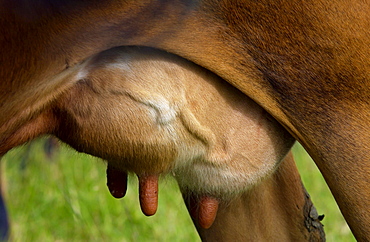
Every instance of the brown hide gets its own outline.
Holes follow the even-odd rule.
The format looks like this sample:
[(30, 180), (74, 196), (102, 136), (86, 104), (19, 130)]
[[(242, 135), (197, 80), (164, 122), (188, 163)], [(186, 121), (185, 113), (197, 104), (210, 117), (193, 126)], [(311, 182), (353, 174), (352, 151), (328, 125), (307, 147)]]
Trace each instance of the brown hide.
[[(291, 152), (280, 165), (276, 172), (251, 189), (229, 202), (220, 204), (218, 213), (215, 221), (210, 229), (204, 229), (195, 222), (198, 231), (203, 241), (325, 241), (325, 236), (315, 208), (312, 203), (309, 196), (305, 191), (296, 167)], [(188, 198), (184, 197), (187, 207), (191, 206)]]
[(71, 87), (70, 78), (64, 78), (82, 66), (82, 61), (94, 54), (116, 46), (127, 45), (141, 45), (155, 47), (177, 54), (214, 72), (249, 96), (275, 117), (294, 137), (300, 141), (313, 158), (323, 174), (357, 240), (366, 240), (370, 238), (370, 211), (366, 208), (370, 207), (370, 151), (369, 143), (370, 137), (369, 71), (370, 55), (370, 5), (363, 0), (346, 1), (342, 0), (326, 1), (269, 0), (255, 1), (250, 0), (138, 1), (57, 1), (40, 0), (36, 2), (17, 0), (1, 0), (0, 5), (0, 43), (2, 47), (0, 77), (0, 135), (6, 139), (61, 92)]
[[(77, 81), (75, 85), (56, 99), (42, 112), (24, 126), (4, 143), (13, 146), (18, 142), (46, 133), (53, 134), (77, 149), (106, 159), (109, 167), (107, 173), (111, 175), (117, 170), (136, 172), (141, 179), (149, 174), (173, 173), (185, 195), (195, 197), (216, 197), (220, 202), (221, 212), (217, 216), (217, 224), (211, 226), (217, 211), (205, 211), (205, 216), (211, 215), (210, 222), (205, 219), (194, 217), (196, 224), (203, 223), (203, 227), (212, 226), (209, 233), (199, 227), (203, 240), (211, 240), (215, 236), (227, 242), (235, 232), (237, 240), (274, 238), (281, 240), (309, 240), (310, 236), (324, 236), (321, 224), (317, 221), (317, 228), (308, 227), (304, 222), (313, 220), (306, 213), (306, 206), (313, 206), (307, 199), (291, 154), (276, 172), (275, 169), (291, 147), (293, 139), (285, 130), (260, 107), (238, 90), (211, 73), (195, 65), (175, 56), (148, 48), (116, 48), (102, 53), (88, 60), (85, 66), (74, 75)], [(155, 213), (156, 205), (150, 204), (140, 197), (144, 213), (148, 215)], [(126, 186), (124, 173), (118, 173), (114, 181)], [(141, 197), (149, 188), (144, 187), (152, 183), (140, 183)], [(225, 223), (225, 228), (219, 231), (221, 223)], [(111, 191), (113, 195), (125, 196), (116, 192)], [(274, 229), (269, 229), (269, 223), (274, 224)], [(246, 226), (251, 223), (262, 226)], [(200, 208), (199, 216), (203, 215)]]
[[(82, 69), (75, 73), (76, 85), (61, 95), (45, 109), (4, 142), (8, 149), (16, 144), (46, 133), (53, 134), (79, 151), (98, 156), (108, 161), (108, 183), (119, 180), (111, 177), (120, 176), (119, 172), (134, 172), (141, 177), (145, 177), (172, 172), (182, 188), (200, 196), (208, 196), (222, 200), (227, 200), (256, 184), (263, 178), (272, 173), (291, 147), (294, 140), (269, 114), (238, 90), (211, 73), (181, 58), (149, 48), (116, 48), (99, 54), (87, 61)], [(211, 211), (204, 210), (204, 215), (213, 218), (217, 209)], [(148, 183), (144, 182), (142, 187), (152, 186)], [(116, 197), (117, 186), (112, 194)], [(3, 145), (2, 150), (7, 151)]]

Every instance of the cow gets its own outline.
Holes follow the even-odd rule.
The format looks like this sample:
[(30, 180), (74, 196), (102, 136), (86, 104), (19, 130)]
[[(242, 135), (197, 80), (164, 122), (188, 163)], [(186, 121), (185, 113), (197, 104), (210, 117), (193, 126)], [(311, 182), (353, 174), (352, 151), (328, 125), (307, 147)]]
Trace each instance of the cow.
[[(282, 239), (305, 240), (312, 238), (324, 239), (323, 229), (317, 217), (310, 216), (315, 209), (307, 196), (291, 155), (279, 167), (281, 162), (289, 151), (295, 139), (264, 110), (241, 92), (214, 74), (177, 56), (150, 48), (136, 47), (119, 47), (100, 53), (85, 62), (85, 66), (74, 75), (76, 84), (58, 97), (6, 141), (8, 148), (1, 147), (2, 153), (14, 146), (44, 134), (54, 135), (77, 150), (107, 159), (107, 185), (112, 195), (117, 198), (124, 197), (127, 186), (127, 172), (133, 172), (138, 175), (140, 204), (144, 215), (151, 216), (156, 212), (158, 191), (158, 175), (170, 173), (177, 179), (191, 214), (204, 240), (208, 240), (217, 234), (219, 238), (230, 239), (227, 234), (233, 234), (240, 239), (263, 239), (271, 237)], [(230, 226), (225, 236), (215, 231), (202, 233), (203, 229), (211, 228), (219, 206), (223, 212), (217, 218)], [(228, 211), (230, 206), (233, 210), (240, 209), (243, 213), (235, 219), (233, 211)], [(275, 223), (274, 229), (267, 229), (258, 224)], [(242, 227), (236, 225), (243, 219), (247, 220)], [(252, 222), (258, 226), (246, 226)]]
[[(325, 235), (320, 221), (323, 215), (319, 216), (301, 182), (300, 177), (291, 154), (288, 154), (273, 174), (249, 190), (227, 203), (221, 203), (215, 220), (213, 224), (209, 229), (205, 229), (198, 224), (193, 218), (196, 227), (202, 241), (325, 241)], [(191, 199), (185, 197), (186, 204), (191, 212)]]
[(178, 55), (215, 73), (251, 98), (270, 114), (303, 145), (320, 169), (353, 233), (358, 240), (367, 240), (370, 236), (370, 211), (363, 209), (369, 207), (370, 141), (369, 66), (370, 51), (369, 46), (370, 6), (362, 0), (346, 1), (313, 1), (264, 0), (260, 1), (244, 0), (227, 0), (119, 1), (23, 0), (1, 0), (0, 5), (0, 42), (3, 49), (1, 56), (0, 85), (0, 136), (5, 140), (36, 115), (58, 96), (74, 84), (69, 76), (84, 66), (84, 61), (96, 54), (115, 47), (132, 45), (153, 47)]

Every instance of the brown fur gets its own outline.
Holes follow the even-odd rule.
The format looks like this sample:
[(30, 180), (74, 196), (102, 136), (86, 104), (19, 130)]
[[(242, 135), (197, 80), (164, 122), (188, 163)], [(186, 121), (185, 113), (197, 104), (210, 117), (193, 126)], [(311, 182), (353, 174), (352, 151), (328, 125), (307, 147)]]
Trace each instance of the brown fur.
[[(221, 213), (216, 217), (221, 220), (208, 233), (199, 228), (203, 240), (211, 240), (216, 235), (218, 239), (229, 240), (232, 234), (239, 239), (252, 239), (262, 240), (273, 237), (282, 240), (308, 240), (310, 236), (317, 236), (322, 229), (321, 223), (319, 228), (311, 231), (305, 225), (304, 190), (291, 155), (275, 173), (275, 168), (285, 156), (293, 142), (292, 138), (265, 112), (251, 100), (218, 77), (195, 65), (175, 56), (147, 48), (117, 48), (92, 57), (75, 76), (77, 80), (75, 86), (61, 95), (43, 112), (30, 121), (9, 139), (9, 146), (15, 145), (14, 141), (27, 135), (31, 138), (46, 133), (55, 135), (78, 150), (93, 154), (108, 160), (109, 165), (141, 174), (173, 173), (185, 195), (189, 191), (197, 196), (205, 194), (221, 199)], [(157, 205), (148, 204), (152, 206), (143, 209), (152, 214)], [(229, 227), (221, 232), (214, 232), (223, 223)], [(234, 218), (237, 210), (248, 211), (238, 214), (238, 219)], [(247, 226), (248, 223), (265, 224), (261, 226)], [(274, 229), (269, 229), (268, 223), (274, 224)], [(243, 226), (237, 226), (245, 219)], [(150, 201), (155, 203), (156, 199)]]
[[(321, 224), (318, 218), (316, 211), (303, 187), (302, 183), (293, 159), (293, 155), (289, 154), (280, 165), (276, 172), (254, 187), (228, 203), (220, 203), (219, 210), (216, 219), (211, 228), (207, 229), (203, 229), (196, 222), (195, 224), (200, 235), (203, 241), (313, 241), (325, 241), (325, 235)], [(185, 201), (188, 207), (190, 202), (185, 196)], [(307, 221), (303, 225), (301, 221)]]
[(181, 187), (195, 193), (212, 195), (223, 199), (249, 188), (271, 173), (291, 148), (294, 140), (281, 126), (260, 107), (239, 91), (211, 73), (195, 65), (175, 56), (151, 49), (149, 48), (115, 48), (95, 56), (75, 75), (76, 85), (57, 98), (46, 110), (30, 121), (4, 143), (9, 147), (14, 146), (16, 140), (20, 144), (25, 142), (27, 134), (30, 139), (46, 133), (53, 134), (79, 151), (95, 155), (107, 160), (109, 164), (122, 170), (143, 174), (174, 173)]
[(66, 75), (75, 71), (83, 61), (94, 54), (113, 47), (125, 45), (143, 45), (159, 48), (177, 54), (214, 72), (249, 96), (270, 113), (301, 142), (313, 158), (323, 174), (353, 232), (358, 240), (370, 239), (370, 212), (366, 208), (370, 206), (369, 176), (370, 172), (370, 111), (369, 95), (370, 31), (370, 5), (361, 0), (349, 1), (340, 0), (330, 1), (313, 0), (309, 1), (268, 0), (258, 1), (243, 0), (163, 1), (53, 1), (41, 0), (34, 4), (24, 1), (1, 0), (0, 5), (0, 41), (3, 51), (0, 57), (1, 68), (0, 73), (0, 132), (2, 139), (6, 139), (57, 96), (72, 85)]

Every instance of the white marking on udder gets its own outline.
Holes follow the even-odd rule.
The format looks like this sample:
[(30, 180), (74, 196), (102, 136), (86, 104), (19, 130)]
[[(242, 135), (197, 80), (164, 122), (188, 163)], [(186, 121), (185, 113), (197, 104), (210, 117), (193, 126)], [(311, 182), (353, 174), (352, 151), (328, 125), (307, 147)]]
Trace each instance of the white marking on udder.
[(88, 67), (86, 66), (82, 66), (84, 67), (80, 68), (78, 72), (76, 73), (75, 78), (76, 81), (82, 80), (86, 78), (88, 76), (89, 72)]
[(105, 68), (114, 69), (118, 69), (122, 71), (132, 72), (132, 68), (130, 64), (132, 62), (131, 59), (132, 59), (130, 55), (122, 55), (116, 58), (112, 61), (111, 61), (105, 65)]
[(172, 105), (171, 105), (170, 101), (165, 98), (162, 96), (154, 93), (150, 93), (143, 91), (138, 91), (134, 90), (136, 91), (127, 91), (125, 92), (130, 98), (151, 108), (156, 112), (154, 112), (156, 123), (160, 125), (167, 125), (174, 121), (176, 119), (177, 113), (176, 108)]
[(149, 106), (155, 110), (156, 112), (156, 120), (158, 124), (163, 125), (169, 124), (171, 122), (175, 120), (177, 112), (176, 111), (171, 105), (169, 101), (161, 96), (157, 96), (155, 100), (147, 100), (145, 104)]
[(114, 70), (119, 69), (121, 71), (125, 71), (130, 72), (131, 70), (132, 72), (131, 67), (128, 63), (124, 63), (125, 62), (121, 63), (111, 63), (106, 65), (105, 68), (109, 69), (113, 69)]

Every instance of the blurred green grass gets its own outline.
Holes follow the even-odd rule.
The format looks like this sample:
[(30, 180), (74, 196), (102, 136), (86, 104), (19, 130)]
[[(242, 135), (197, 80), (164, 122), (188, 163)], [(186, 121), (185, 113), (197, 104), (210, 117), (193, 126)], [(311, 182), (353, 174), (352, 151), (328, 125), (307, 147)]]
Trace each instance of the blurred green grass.
[[(52, 161), (47, 160), (42, 148), (43, 140), (33, 142), (32, 150), (26, 162), (26, 168), (22, 170), (22, 159), (25, 155), (26, 147), (16, 148), (3, 157), (2, 165), (2, 180), (12, 228), (11, 241), (200, 241), (182, 200), (181, 195), (176, 184), (172, 178), (168, 177), (161, 179), (159, 195), (159, 207), (156, 215), (152, 217), (146, 217), (141, 213), (138, 200), (137, 183), (136, 177), (130, 175), (127, 195), (122, 199), (114, 199), (109, 193), (106, 187), (105, 164), (99, 159), (83, 154), (79, 154), (71, 149), (63, 146), (56, 153)], [(311, 195), (319, 214), (325, 214), (324, 224), (327, 237), (327, 241), (355, 241), (336, 205), (329, 191), (315, 165), (300, 146), (296, 145), (293, 150), (305, 185)]]

